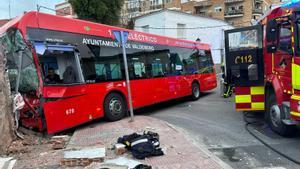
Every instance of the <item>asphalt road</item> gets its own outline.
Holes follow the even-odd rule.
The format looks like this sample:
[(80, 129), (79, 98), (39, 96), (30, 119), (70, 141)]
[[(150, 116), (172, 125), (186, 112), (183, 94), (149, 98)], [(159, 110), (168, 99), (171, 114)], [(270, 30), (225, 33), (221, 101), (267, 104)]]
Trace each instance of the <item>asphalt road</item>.
[[(282, 169), (287, 168), (300, 168), (300, 166), (284, 157), (271, 150), (262, 144), (251, 135), (248, 132), (245, 128), (245, 123), (243, 119), (243, 113), (235, 112), (233, 98), (225, 99), (221, 97), (218, 90), (216, 90), (205, 94), (197, 101), (191, 101), (187, 98), (173, 101), (141, 109), (138, 113), (145, 115), (149, 115), (166, 121), (174, 125), (183, 129), (199, 143), (204, 145), (221, 159), (234, 168), (238, 169), (257, 168), (261, 169), (270, 168)], [(300, 134), (296, 134), (293, 138), (284, 138), (277, 135), (270, 130), (268, 126), (263, 124), (261, 125), (250, 125), (249, 129), (255, 133), (258, 137), (262, 139), (273, 147), (293, 158), (300, 161)], [(261, 120), (263, 119), (260, 113), (253, 114), (257, 119), (254, 120)]]

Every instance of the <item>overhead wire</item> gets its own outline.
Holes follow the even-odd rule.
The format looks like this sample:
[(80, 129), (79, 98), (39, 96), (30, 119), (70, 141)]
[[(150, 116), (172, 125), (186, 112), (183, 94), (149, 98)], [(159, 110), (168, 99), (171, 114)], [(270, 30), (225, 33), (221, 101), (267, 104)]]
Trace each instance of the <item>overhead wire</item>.
[[(182, 28), (174, 27), (148, 27), (146, 28), (153, 29), (205, 29), (214, 28), (225, 27), (234, 26), (229, 24), (225, 24), (223, 25), (211, 26), (195, 27)], [(248, 23), (252, 23), (249, 21), (245, 22), (241, 22), (234, 25), (242, 25)], [(142, 26), (133, 26), (136, 28), (145, 28)]]

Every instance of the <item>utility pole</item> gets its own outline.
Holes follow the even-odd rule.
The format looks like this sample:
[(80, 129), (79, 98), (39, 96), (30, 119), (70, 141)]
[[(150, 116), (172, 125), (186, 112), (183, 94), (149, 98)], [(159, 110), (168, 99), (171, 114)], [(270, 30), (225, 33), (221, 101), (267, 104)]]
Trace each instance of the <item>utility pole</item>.
[(9, 5), (8, 8), (9, 12), (8, 10), (9, 14), (9, 19), (11, 19), (11, 0), (7, 0), (9, 1), (8, 4)]

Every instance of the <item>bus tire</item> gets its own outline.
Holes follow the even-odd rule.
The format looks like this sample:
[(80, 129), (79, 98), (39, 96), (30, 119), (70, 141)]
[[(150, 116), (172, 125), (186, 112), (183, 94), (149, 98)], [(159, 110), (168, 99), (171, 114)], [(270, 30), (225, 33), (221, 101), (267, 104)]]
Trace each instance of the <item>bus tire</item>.
[(193, 82), (192, 85), (192, 96), (191, 97), (193, 101), (194, 99), (194, 101), (199, 99), (201, 94), (200, 90), (200, 86), (197, 82)]
[(273, 131), (282, 136), (289, 137), (293, 136), (296, 132), (296, 126), (294, 125), (288, 125), (284, 124), (282, 120), (285, 118), (284, 112), (283, 111), (282, 106), (279, 106), (277, 102), (276, 96), (274, 92), (272, 92), (268, 94), (269, 96), (269, 98), (267, 98), (266, 117), (267, 120), (269, 125)]
[(116, 93), (109, 93), (105, 99), (104, 104), (104, 116), (107, 121), (117, 121), (123, 118), (125, 115), (127, 111), (127, 108), (126, 103), (122, 96), (120, 94)]

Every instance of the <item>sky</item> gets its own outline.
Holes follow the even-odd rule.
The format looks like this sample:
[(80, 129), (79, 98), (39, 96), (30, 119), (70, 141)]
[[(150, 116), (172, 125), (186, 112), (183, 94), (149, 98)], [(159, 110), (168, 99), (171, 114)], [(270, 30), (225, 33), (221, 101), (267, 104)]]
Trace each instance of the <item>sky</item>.
[[(0, 19), (8, 19), (10, 18), (9, 13), (9, 5), (10, 3), (11, 18), (21, 15), (25, 12), (23, 11), (36, 11), (37, 9), (37, 5), (44, 6), (53, 9), (55, 9), (55, 4), (57, 4), (66, 1), (64, 0), (0, 0)], [(40, 12), (50, 13), (54, 14), (54, 11), (52, 11), (44, 9), (41, 8)]]

